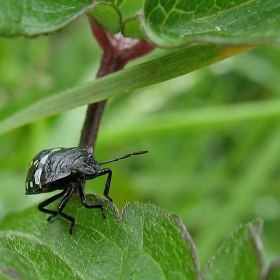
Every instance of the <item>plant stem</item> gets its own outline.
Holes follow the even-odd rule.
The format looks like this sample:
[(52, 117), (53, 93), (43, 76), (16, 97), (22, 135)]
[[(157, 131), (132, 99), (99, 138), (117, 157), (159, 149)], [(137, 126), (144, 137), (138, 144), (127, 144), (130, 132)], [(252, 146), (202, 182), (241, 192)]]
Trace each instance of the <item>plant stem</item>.
[[(91, 28), (93, 33), (103, 50), (103, 54), (99, 70), (96, 77), (100, 78), (109, 74), (123, 69), (127, 62), (138, 57), (142, 56), (151, 52), (154, 48), (146, 42), (120, 36), (119, 38), (107, 33), (101, 28), (98, 25), (94, 20), (90, 19)], [(79, 146), (88, 146), (95, 147), (99, 127), (105, 106), (106, 106), (107, 100), (103, 100), (103, 101), (89, 105), (87, 111), (81, 135)], [(74, 186), (74, 193), (78, 194), (78, 187)]]
[[(124, 68), (127, 62), (134, 59), (144, 55), (150, 53), (154, 48), (146, 42), (124, 37), (122, 36), (117, 37), (107, 33), (101, 28), (99, 26), (94, 20), (90, 19), (91, 28), (93, 33), (103, 50), (103, 55), (98, 73), (97, 74), (97, 78), (105, 76), (111, 73), (116, 72)], [(89, 105), (87, 111), (85, 121), (83, 127), (81, 136), (79, 146), (90, 146), (94, 147), (96, 143), (98, 131), (100, 123), (107, 100), (105, 100), (100, 102)]]

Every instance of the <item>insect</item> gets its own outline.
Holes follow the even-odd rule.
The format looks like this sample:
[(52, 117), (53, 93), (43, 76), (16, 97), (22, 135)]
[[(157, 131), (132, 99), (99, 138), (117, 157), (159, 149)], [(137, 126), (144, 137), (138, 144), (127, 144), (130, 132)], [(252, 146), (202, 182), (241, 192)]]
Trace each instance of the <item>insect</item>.
[[(107, 175), (107, 179), (105, 184), (104, 195), (108, 200), (112, 202), (109, 193), (112, 176), (112, 172), (110, 168), (100, 169), (101, 165), (120, 160), (135, 155), (140, 155), (148, 152), (146, 151), (140, 151), (128, 154), (121, 157), (102, 162), (98, 162), (93, 155), (93, 147), (76, 147), (72, 148), (58, 148), (43, 150), (34, 157), (30, 164), (26, 180), (26, 195), (45, 193), (57, 190), (61, 190), (63, 191), (49, 198), (38, 205), (38, 210), (52, 215), (48, 219), (48, 221), (59, 214), (64, 218), (71, 222), (69, 229), (71, 235), (75, 224), (75, 218), (63, 212), (64, 208), (73, 194), (74, 187), (78, 188), (82, 204), (87, 208), (100, 208), (103, 217), (107, 218), (102, 204), (95, 204), (89, 205), (86, 199), (84, 189), (84, 184), (85, 180), (90, 180), (100, 176)], [(62, 199), (56, 210), (50, 210), (44, 207), (62, 197)]]

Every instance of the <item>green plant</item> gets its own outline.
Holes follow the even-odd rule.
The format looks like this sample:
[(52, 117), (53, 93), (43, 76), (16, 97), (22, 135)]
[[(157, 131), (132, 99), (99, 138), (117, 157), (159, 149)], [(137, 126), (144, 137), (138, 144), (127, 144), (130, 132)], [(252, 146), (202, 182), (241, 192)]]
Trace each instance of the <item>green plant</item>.
[[(36, 87), (28, 97), (22, 99), (18, 97), (1, 111), (0, 133), (4, 133), (32, 122), (90, 103), (79, 145), (95, 145), (100, 119), (107, 99), (111, 97), (165, 81), (191, 72), (262, 44), (279, 46), (279, 21), (280, 7), (277, 1), (247, 1), (212, 3), (189, 1), (148, 1), (144, 2), (144, 14), (131, 17), (131, 11), (135, 12), (140, 8), (128, 1), (126, 10), (124, 1), (105, 1), (101, 2), (81, 1), (38, 1), (29, 5), (22, 3), (13, 6), (8, 0), (1, 3), (2, 19), (0, 23), (1, 36), (12, 37), (23, 36), (32, 37), (57, 31), (84, 13), (88, 14), (93, 32), (104, 52), (97, 80), (74, 87), (71, 83), (61, 87), (57, 94), (45, 93), (38, 97)], [(258, 239), (261, 231), (261, 221), (257, 220), (239, 228), (222, 246), (214, 258), (210, 260), (205, 269), (200, 273), (194, 243), (178, 218), (148, 204), (129, 204), (125, 209), (121, 218), (113, 206), (105, 203), (109, 218), (104, 222), (97, 211), (83, 210), (74, 197), (68, 210), (79, 214), (77, 221), (79, 227), (73, 237), (68, 236), (64, 220), (58, 219), (50, 226), (33, 206), (21, 213), (8, 215), (1, 225), (1, 270), (3, 277), (51, 278), (58, 277), (97, 279), (105, 277), (114, 279), (117, 270), (119, 278), (142, 277), (156, 279), (197, 279), (201, 275), (202, 279), (224, 279), (225, 273), (228, 279), (255, 279), (259, 277), (276, 280), (279, 273), (279, 262), (275, 261), (268, 270), (264, 265)], [(100, 148), (108, 141), (118, 148), (118, 139), (136, 138), (143, 133), (167, 132), (171, 130), (194, 129), (205, 126), (222, 127), (245, 120), (256, 119), (261, 123), (279, 116), (278, 104), (274, 101), (256, 102), (249, 104), (233, 105), (229, 107), (199, 109), (186, 113), (185, 111), (147, 117), (135, 120), (123, 128), (105, 130), (100, 136)], [(263, 156), (261, 162), (252, 158), (252, 166), (241, 181), (235, 183), (237, 190), (232, 187), (233, 198), (218, 215), (225, 217), (224, 224), (214, 226), (218, 233), (228, 230), (227, 220), (236, 209), (234, 202), (244, 196), (242, 185), (249, 186), (244, 194), (249, 196), (265, 178), (266, 170), (270, 170), (270, 162), (277, 162), (275, 152), (279, 143), (276, 130), (269, 134), (258, 154)], [(155, 48), (168, 50), (164, 55), (150, 56), (150, 60), (120, 71), (128, 61), (150, 52)], [(260, 125), (238, 147), (240, 153), (244, 152), (265, 129)], [(35, 139), (44, 138), (44, 131), (41, 127), (32, 134)], [(173, 143), (163, 156), (172, 162)], [(175, 176), (169, 181), (178, 186), (185, 179)], [(237, 148), (229, 153), (233, 163), (237, 163)], [(205, 230), (205, 234), (214, 242), (215, 231)], [(202, 180), (211, 188), (209, 177), (201, 172)], [(244, 213), (248, 204), (248, 200), (238, 208), (239, 213)], [(215, 142), (215, 138), (209, 136), (204, 142)], [(17, 146), (17, 154), (27, 155)], [(165, 194), (169, 199), (173, 185)], [(207, 203), (199, 210), (207, 212)], [(120, 32), (124, 35), (117, 37), (110, 35)], [(211, 165), (212, 156), (209, 161), (201, 164)], [(121, 16), (128, 14), (127, 19), (123, 21)], [(225, 140), (219, 147), (228, 146)], [(89, 196), (89, 199), (100, 200), (100, 198)], [(195, 165), (189, 164), (189, 173)], [(53, 261), (56, 268), (53, 277)], [(159, 190), (155, 189), (154, 195), (158, 195)], [(131, 37), (142, 40), (134, 41)], [(156, 178), (155, 184), (161, 182)]]

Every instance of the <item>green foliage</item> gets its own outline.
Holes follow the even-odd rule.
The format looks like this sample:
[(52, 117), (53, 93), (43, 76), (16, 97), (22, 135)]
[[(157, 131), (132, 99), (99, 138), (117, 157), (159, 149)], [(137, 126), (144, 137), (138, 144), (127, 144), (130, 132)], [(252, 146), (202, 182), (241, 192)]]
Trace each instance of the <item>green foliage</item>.
[(280, 6), (279, 2), (272, 0), (257, 0), (251, 1), (247, 0), (231, 1), (209, 1), (201, 3), (194, 1), (183, 0), (179, 1), (151, 0), (146, 0), (144, 7), (144, 16), (138, 16), (125, 22), (123, 28), (123, 35), (138, 38), (144, 38), (159, 47), (166, 48), (177, 48), (189, 44), (197, 42), (235, 44), (275, 44), (279, 45), (280, 41), (279, 32), (279, 22)]
[(29, 3), (22, 1), (15, 3), (5, 0), (0, 3), (1, 14), (0, 27), (0, 35), (8, 37), (23, 36), (31, 37), (56, 31), (64, 27), (82, 14), (87, 13), (97, 21), (104, 29), (113, 34), (118, 32), (122, 27), (123, 36), (138, 38), (144, 38), (158, 47), (165, 48), (178, 48), (194, 42), (199, 42), (233, 44), (274, 44), (279, 45), (279, 24), (280, 4), (273, 0), (258, 0), (250, 1), (246, 0), (234, 1), (207, 2), (202, 4), (192, 1), (181, 0), (177, 1), (149, 0), (144, 1), (144, 16), (129, 17), (122, 25), (121, 13), (118, 8), (123, 4), (124, 0), (118, 1), (109, 0), (105, 1), (83, 1), (36, 1), (36, 3)]
[[(95, 209), (87, 209), (83, 207), (78, 196), (74, 196), (66, 208), (67, 214), (76, 216), (76, 224), (72, 237), (68, 231), (69, 222), (57, 217), (50, 223), (43, 219), (44, 214), (40, 213), (33, 207), (20, 213), (9, 216), (1, 223), (0, 242), (0, 249), (2, 253), (0, 257), (2, 276), (9, 276), (13, 273), (19, 277), (33, 277), (40, 279), (59, 277), (73, 279), (98, 279), (102, 278), (115, 279), (147, 278), (158, 279), (199, 279), (199, 270), (196, 250), (192, 240), (179, 218), (149, 204), (132, 203), (125, 206), (121, 217), (113, 205), (95, 196), (87, 196), (88, 201), (92, 203), (104, 203), (107, 215), (107, 219), (103, 218), (99, 210)], [(258, 279), (262, 272), (262, 258), (260, 250), (258, 237), (261, 232), (261, 222), (259, 220), (241, 227), (226, 240), (216, 254), (209, 262), (203, 273), (202, 279), (223, 279), (226, 274), (228, 279)], [(28, 266), (22, 264), (27, 260)]]
[[(279, 50), (271, 48), (259, 48), (218, 64), (200, 69), (251, 48), (251, 44), (264, 44), (279, 45), (279, 1), (218, 1), (220, 6), (208, 6), (205, 0), (197, 7), (197, 1), (176, 1), (176, 10), (170, 1), (144, 1), (144, 15), (135, 17), (133, 13), (139, 9), (139, 1), (94, 1), (37, 1), (33, 3), (2, 1), (0, 5), (0, 34), (14, 40), (0, 40), (0, 134), (9, 133), (0, 137), (0, 176), (1, 180), (0, 219), (12, 211), (23, 211), (8, 215), (0, 225), (0, 271), (3, 279), (21, 278), (36, 279), (64, 278), (71, 279), (98, 278), (98, 273), (115, 276), (116, 271), (126, 280), (133, 271), (154, 279), (179, 279), (177, 272), (197, 280), (198, 262), (195, 255), (199, 255), (202, 279), (223, 279), (223, 273), (234, 279), (255, 279), (261, 274), (265, 280), (279, 279), (279, 259), (269, 262), (279, 256), (280, 194), (279, 159), (280, 155), (279, 100), (280, 85), (279, 80), (280, 70)], [(57, 146), (76, 146), (83, 121), (85, 108), (68, 111), (82, 105), (111, 97), (101, 128), (95, 153), (100, 161), (132, 151), (144, 149), (150, 151), (147, 157), (114, 165), (111, 195), (119, 209), (129, 201), (153, 202), (149, 204), (132, 203), (125, 209), (122, 223), (115, 208), (105, 202), (108, 217), (105, 221), (97, 210), (84, 209), (75, 197), (64, 210), (78, 219), (73, 236), (68, 233), (69, 223), (59, 217), (48, 223), (44, 215), (37, 210), (36, 203), (43, 200), (45, 196), (23, 198), (25, 177), (29, 161), (40, 150)], [(122, 30), (123, 35), (145, 39), (154, 45), (167, 49), (180, 49), (173, 52), (157, 51), (138, 64), (96, 81), (92, 81), (101, 54), (92, 37), (83, 13), (87, 13), (111, 34)], [(246, 224), (257, 216), (264, 218), (264, 232), (262, 236), (265, 254), (260, 249), (259, 237), (261, 229), (259, 220)], [(103, 181), (87, 183), (87, 192), (102, 192)], [(31, 37), (53, 32), (49, 37), (39, 37), (30, 41), (14, 38), (18, 36)], [(208, 42), (222, 45), (201, 45), (185, 46), (197, 42)], [(228, 238), (225, 237), (240, 224), (244, 224)], [(136, 93), (111, 98), (119, 94), (131, 92), (137, 89)], [(56, 33), (80, 15), (75, 23)], [(167, 212), (177, 213), (182, 221)], [(189, 17), (185, 17), (186, 7), (190, 9)], [(189, 234), (195, 241), (197, 253)], [(182, 222), (186, 225), (190, 234), (184, 229)], [(183, 11), (184, 17), (176, 16)], [(188, 73), (187, 77), (175, 78)], [(264, 266), (263, 254), (267, 260)], [(153, 206), (158, 205), (166, 211)]]
[[(175, 52), (154, 60), (130, 68), (103, 78), (64, 91), (41, 100), (31, 105), (22, 111), (0, 121), (0, 134), (44, 117), (47, 117), (80, 106), (93, 103), (125, 93), (131, 92), (136, 89), (142, 88), (146, 86), (158, 83), (182, 75), (211, 64), (242, 51), (248, 47), (205, 46), (195, 46)], [(153, 72), (153, 76), (148, 74)]]
[(77, 0), (71, 1), (60, 1), (48, 0), (50, 1), (41, 0), (34, 2), (18, 1), (15, 3), (8, 0), (5, 0), (0, 2), (0, 12), (1, 16), (0, 25), (0, 36), (11, 37), (23, 36), (32, 37), (53, 32), (58, 30), (64, 27), (83, 14), (88, 12), (90, 16), (94, 18), (103, 28), (112, 33), (116, 33), (120, 30), (121, 16), (116, 6), (110, 4), (120, 5), (122, 1), (102, 1), (102, 3), (96, 3), (92, 4), (93, 1), (87, 0), (81, 1)]
[[(149, 204), (143, 204), (135, 203), (127, 205), (120, 217), (116, 208), (97, 197), (87, 196), (89, 203), (104, 203), (107, 217), (103, 218), (99, 210), (95, 209), (85, 209), (80, 202), (80, 198), (76, 195), (66, 208), (67, 213), (76, 217), (76, 224), (73, 235), (68, 232), (69, 222), (61, 219), (54, 219), (50, 224), (44, 219), (45, 215), (39, 212), (33, 207), (15, 215), (7, 217), (1, 225), (0, 240), (0, 248), (1, 254), (0, 259), (2, 275), (8, 274), (7, 271), (14, 271), (17, 275), (24, 277), (31, 267), (27, 278), (33, 276), (37, 279), (45, 279), (54, 277), (72, 279), (98, 279), (102, 278), (113, 279), (149, 278), (156, 279), (197, 279), (197, 261), (194, 245), (189, 235), (179, 219)], [(22, 266), (22, 260), (28, 260), (29, 266)], [(10, 258), (19, 265), (16, 267), (10, 263)]]
[(227, 280), (234, 279), (259, 279), (262, 273), (263, 257), (260, 251), (261, 246), (258, 238), (261, 232), (261, 221), (259, 220), (245, 226), (242, 226), (227, 239), (212, 258), (207, 265), (202, 278), (204, 280), (215, 280), (224, 279), (226, 274)]
[[(143, 28), (148, 35), (139, 36), (151, 42), (156, 46), (163, 48), (182, 47), (187, 44), (197, 42), (207, 42), (240, 45), (260, 44), (262, 43), (279, 44), (279, 26), (278, 21), (280, 5), (275, 1), (264, 0), (260, 1), (240, 1), (232, 4), (224, 3), (219, 6), (193, 5), (182, 0), (173, 2), (152, 1), (145, 1), (143, 18), (138, 17), (142, 23), (141, 27), (135, 25), (135, 18), (130, 19), (124, 24), (123, 31), (127, 23), (132, 22), (132, 26), (128, 27), (131, 33), (123, 35), (135, 37)], [(12, 116), (3, 114), (0, 124), (0, 134), (38, 119), (56, 114), (85, 104), (97, 102), (111, 97), (121, 93), (127, 93), (133, 90), (180, 76), (218, 61), (250, 48), (251, 47), (223, 47), (201, 46), (197, 45), (181, 52), (169, 54), (165, 57), (140, 65), (111, 77), (104, 78), (101, 82), (97, 81), (74, 88), (68, 88), (65, 92), (54, 94), (51, 98), (40, 101)], [(117, 33), (121, 28), (121, 13), (117, 8), (123, 3), (118, 1), (116, 7), (114, 1), (107, 1), (110, 3), (94, 3), (75, 1), (59, 3), (51, 1), (43, 7), (49, 7), (42, 10), (42, 4), (37, 3), (38, 7), (28, 7), (23, 3), (14, 7), (8, 5), (4, 0), (2, 9), (4, 15), (0, 24), (0, 34), (7, 36), (33, 36), (52, 32), (64, 26), (79, 15), (86, 12), (104, 28), (111, 33)], [(10, 16), (9, 9), (23, 10), (20, 20), (16, 20)], [(25, 25), (24, 18), (30, 19), (37, 21)], [(238, 13), (238, 24), (231, 19)], [(199, 21), (208, 26), (204, 28), (197, 26)], [(35, 31), (28, 31), (29, 26), (38, 27)], [(195, 29), (198, 37), (194, 37), (191, 27)], [(13, 28), (12, 22), (18, 22), (18, 27)], [(31, 12), (32, 16), (25, 15), (26, 12)], [(189, 32), (191, 35), (191, 39), (186, 36)], [(223, 33), (222, 37), (216, 34)], [(58, 11), (60, 16), (57, 21)], [(20, 14), (19, 10), (14, 14)], [(127, 72), (131, 74), (129, 78)], [(202, 40), (203, 35), (206, 39)], [(127, 83), (123, 84), (124, 79)]]
[(120, 11), (113, 6), (109, 5), (107, 5), (104, 3), (97, 3), (94, 8), (88, 11), (87, 14), (95, 20), (103, 29), (112, 34), (115, 34), (119, 32), (121, 28), (122, 17)]

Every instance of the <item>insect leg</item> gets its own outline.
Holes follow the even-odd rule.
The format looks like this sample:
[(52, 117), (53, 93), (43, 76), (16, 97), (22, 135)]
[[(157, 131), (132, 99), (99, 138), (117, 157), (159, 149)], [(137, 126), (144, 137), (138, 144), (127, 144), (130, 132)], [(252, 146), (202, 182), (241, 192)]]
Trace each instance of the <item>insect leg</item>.
[(113, 202), (112, 198), (110, 197), (109, 196), (110, 185), (111, 183), (112, 173), (111, 169), (107, 168), (103, 168), (105, 169), (100, 170), (97, 175), (96, 177), (101, 176), (107, 174), (108, 174), (108, 176), (106, 182), (104, 191), (104, 195), (109, 201)]
[[(74, 188), (75, 187), (71, 186), (65, 196), (62, 200), (57, 209), (57, 213), (60, 215), (64, 218), (71, 222), (69, 229), (70, 234), (72, 234), (72, 231), (75, 224), (75, 219), (73, 217), (66, 214), (62, 212), (62, 211), (68, 202), (71, 197), (73, 193)], [(65, 191), (66, 192), (67, 188)]]
[(80, 182), (78, 188), (79, 186), (79, 192), (82, 204), (87, 208), (100, 208), (101, 210), (102, 215), (105, 219), (106, 217), (106, 216), (103, 205), (101, 204), (93, 204), (89, 205), (86, 199), (84, 190), (83, 186), (83, 182)]
[(49, 222), (51, 218), (55, 217), (58, 213), (59, 212), (52, 210), (44, 208), (49, 205), (51, 203), (63, 196), (66, 193), (67, 189), (65, 189), (60, 193), (53, 196), (44, 201), (38, 205), (38, 209), (42, 212), (50, 214), (52, 214), (48, 219)]

